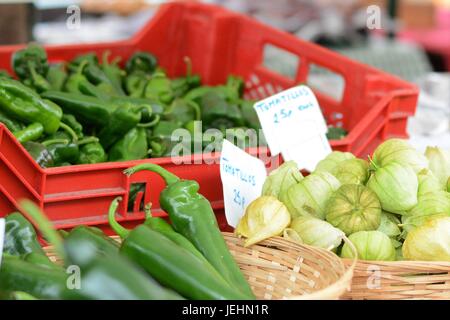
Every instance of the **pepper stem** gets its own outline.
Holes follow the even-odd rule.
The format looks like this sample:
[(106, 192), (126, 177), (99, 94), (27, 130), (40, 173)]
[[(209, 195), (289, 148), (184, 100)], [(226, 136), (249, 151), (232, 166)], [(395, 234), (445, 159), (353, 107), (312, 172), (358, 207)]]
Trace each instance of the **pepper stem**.
[(54, 228), (52, 224), (36, 204), (29, 200), (22, 200), (19, 202), (19, 206), (23, 212), (33, 220), (39, 230), (46, 239), (55, 249), (55, 251), (60, 258), (64, 260), (65, 256), (63, 246), (63, 240), (61, 236)]
[(83, 74), (83, 69), (84, 69), (86, 65), (88, 65), (89, 62), (87, 60), (83, 60), (79, 65), (76, 71), (76, 75), (78, 76), (82, 76)]
[(155, 117), (152, 121), (145, 123), (140, 123), (136, 126), (138, 127), (145, 128), (149, 128), (155, 126), (158, 122), (159, 124), (160, 118), (160, 116), (159, 115), (155, 115)]
[(74, 142), (78, 141), (78, 137), (74, 130), (69, 126), (66, 124), (62, 122), (60, 122), (60, 128), (62, 129), (69, 134)]
[(119, 202), (120, 201), (122, 200), (122, 197), (116, 197), (112, 202), (109, 208), (108, 215), (108, 220), (110, 225), (113, 230), (121, 239), (125, 239), (128, 235), (130, 231), (126, 229), (118, 223), (115, 219), (115, 214), (117, 210)]
[(66, 139), (50, 139), (52, 140), (47, 140), (41, 143), (44, 147), (46, 147), (50, 145), (60, 143), (64, 144), (68, 144), (70, 142)]
[(77, 142), (77, 144), (78, 146), (91, 143), (95, 143), (99, 141), (100, 140), (96, 137), (92, 137), (94, 136), (90, 137), (87, 137), (82, 139)]
[(145, 163), (143, 164), (137, 165), (133, 167), (129, 168), (124, 171), (124, 174), (130, 176), (135, 173), (139, 171), (146, 170), (154, 172), (161, 176), (165, 181), (167, 185), (170, 185), (179, 181), (181, 179), (180, 178), (158, 165), (151, 163)]

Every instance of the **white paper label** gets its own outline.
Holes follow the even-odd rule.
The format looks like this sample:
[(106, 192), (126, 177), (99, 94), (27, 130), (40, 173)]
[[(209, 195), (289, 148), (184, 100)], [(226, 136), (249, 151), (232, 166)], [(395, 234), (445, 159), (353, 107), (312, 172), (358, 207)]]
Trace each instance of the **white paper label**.
[(225, 213), (228, 224), (234, 227), (236, 227), (240, 219), (243, 215), (248, 204), (261, 195), (262, 187), (267, 175), (266, 169), (262, 161), (248, 154), (244, 151), (237, 147), (227, 140), (224, 139), (221, 154), (220, 163), (220, 172), (223, 188)]
[(0, 265), (1, 267), (3, 248), (4, 244), (5, 226), (5, 219), (1, 218), (0, 218)]
[(318, 161), (322, 160), (331, 150), (326, 135), (328, 129), (324, 118), (315, 96), (311, 89), (306, 86), (302, 85), (284, 91), (258, 102), (254, 105), (272, 155), (282, 154), (285, 160), (295, 160), (301, 169), (313, 170)]

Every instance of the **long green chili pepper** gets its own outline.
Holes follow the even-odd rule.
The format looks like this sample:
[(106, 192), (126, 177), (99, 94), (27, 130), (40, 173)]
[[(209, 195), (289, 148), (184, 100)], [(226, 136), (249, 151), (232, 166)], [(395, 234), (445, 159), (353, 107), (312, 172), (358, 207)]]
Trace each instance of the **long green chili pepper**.
[(31, 253), (36, 253), (45, 256), (45, 253), (38, 241), (35, 229), (31, 223), (19, 212), (15, 212), (6, 216), (5, 221), (5, 231), (3, 251), (5, 253), (16, 256), (22, 256)]
[(160, 217), (153, 217), (151, 213), (151, 203), (145, 206), (146, 219), (145, 220), (144, 225), (148, 226), (154, 230), (164, 235), (178, 245), (189, 251), (196, 256), (201, 260), (203, 260), (206, 264), (207, 260), (205, 258), (188, 239), (179, 233), (176, 232), (168, 222), (164, 219)]
[(21, 130), (26, 126), (22, 123), (10, 117), (1, 110), (0, 111), (0, 122), (4, 124), (8, 129), (9, 131), (14, 132)]
[(210, 203), (205, 197), (198, 193), (199, 187), (197, 181), (183, 180), (158, 165), (149, 163), (145, 163), (128, 169), (123, 172), (127, 175), (131, 175), (142, 170), (148, 170), (156, 173), (164, 179), (167, 185), (160, 195), (160, 202), (162, 209), (167, 212), (175, 230), (188, 238), (230, 285), (238, 290), (248, 298), (254, 298), (254, 295), (249, 285), (229, 251), (222, 235), (219, 229), (215, 216)]
[(205, 263), (186, 249), (178, 245), (164, 235), (144, 225), (141, 225), (130, 231), (122, 227), (115, 219), (115, 214), (120, 198), (116, 198), (111, 204), (108, 216), (111, 228), (123, 239), (120, 252), (145, 270), (159, 282), (163, 285), (172, 288), (187, 298), (196, 299), (244, 299), (247, 297), (230, 287), (217, 273), (213, 273)]

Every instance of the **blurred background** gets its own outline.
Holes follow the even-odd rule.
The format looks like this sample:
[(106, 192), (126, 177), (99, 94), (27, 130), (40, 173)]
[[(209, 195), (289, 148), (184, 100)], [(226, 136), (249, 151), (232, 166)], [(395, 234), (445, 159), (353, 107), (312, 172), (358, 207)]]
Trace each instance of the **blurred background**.
[[(422, 150), (427, 145), (436, 145), (450, 149), (450, 0), (256, 0), (205, 0), (204, 2), (217, 4), (253, 17), (265, 23), (293, 34), (300, 38), (317, 43), (357, 60), (383, 70), (417, 84), (421, 90), (416, 116), (409, 121), (409, 131), (412, 143)], [(111, 41), (128, 38), (150, 20), (160, 5), (168, 1), (145, 0), (42, 0), (28, 1), (0, 0), (0, 45), (35, 41), (45, 44), (80, 43)], [(292, 59), (285, 53), (274, 50), (265, 55), (267, 65), (283, 74), (292, 73)], [(341, 79), (315, 69), (315, 80), (340, 91)]]

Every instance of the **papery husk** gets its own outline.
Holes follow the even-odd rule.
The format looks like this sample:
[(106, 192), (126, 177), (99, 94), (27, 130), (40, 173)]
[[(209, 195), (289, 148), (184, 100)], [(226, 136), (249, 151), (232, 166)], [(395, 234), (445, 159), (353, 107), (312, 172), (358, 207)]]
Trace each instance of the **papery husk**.
[(450, 151), (441, 148), (435, 147), (427, 147), (424, 155), (428, 158), (429, 164), (429, 168), (433, 173), (440, 183), (443, 191), (447, 188), (447, 183), (450, 176)]
[[(396, 258), (396, 250), (390, 238), (380, 231), (360, 231), (349, 236), (349, 240), (352, 242), (356, 249), (358, 254), (358, 258), (362, 260), (377, 261), (394, 261)], [(353, 252), (349, 245), (345, 243), (341, 252), (341, 257), (346, 258), (353, 258)]]
[(395, 162), (406, 165), (408, 165), (417, 173), (424, 169), (428, 168), (428, 161), (426, 157), (418, 151), (411, 146), (406, 140), (400, 139), (389, 139), (379, 145), (374, 152), (372, 160), (375, 165), (380, 168), (384, 167), (390, 163)]
[(327, 172), (322, 172), (318, 173), (313, 173), (306, 177), (297, 184), (290, 187), (286, 193), (282, 198), (283, 202), (286, 206), (291, 214), (292, 218), (303, 216), (315, 217), (321, 219), (325, 219), (325, 209), (327, 201), (336, 190), (340, 187), (340, 183), (334, 176)]
[(356, 157), (351, 153), (347, 152), (333, 151), (333, 152), (323, 159), (317, 164), (315, 168), (314, 173), (325, 172), (332, 173), (332, 172), (337, 165), (341, 162), (349, 159), (353, 159)]
[(293, 219), (291, 223), (289, 228), (294, 230), (299, 236), (305, 244), (322, 248), (328, 250), (335, 250), (341, 243), (345, 235), (340, 229), (334, 227), (329, 223), (325, 221), (315, 218), (307, 217), (298, 217)]
[(393, 214), (389, 213), (385, 211), (381, 211), (381, 219), (380, 224), (377, 230), (382, 232), (388, 236), (392, 238), (398, 237), (401, 233), (401, 230), (399, 226), (401, 222), (399, 218)]
[(403, 214), (414, 207), (418, 201), (417, 195), (418, 191), (418, 178), (414, 171), (410, 166), (401, 164), (394, 162), (392, 162), (381, 168), (376, 168), (369, 179), (367, 186), (376, 193), (383, 209), (386, 211), (399, 214)]
[(429, 261), (450, 261), (450, 217), (441, 217), (439, 218), (427, 220), (424, 224), (408, 233), (402, 248), (403, 257), (408, 260)]
[(262, 190), (262, 195), (273, 196), (281, 200), (280, 195), (285, 193), (291, 186), (296, 184), (303, 179), (303, 176), (299, 170), (297, 163), (294, 161), (287, 161), (279, 167), (271, 172), (265, 181)]
[(430, 219), (440, 217), (450, 216), (450, 194), (444, 191), (433, 193), (429, 193), (425, 195), (420, 197), (417, 205), (404, 215), (402, 217), (402, 228), (405, 230), (404, 235), (411, 230), (420, 226)]
[(346, 184), (348, 185), (343, 185), (335, 192), (327, 203), (326, 212), (326, 220), (333, 225), (349, 235), (355, 232), (362, 231), (376, 230), (379, 227), (381, 219), (381, 205), (375, 193), (365, 186), (356, 184)]
[(336, 165), (332, 173), (340, 182), (342, 184), (364, 184), (367, 182), (369, 175), (369, 163), (363, 159), (359, 159), (355, 158), (356, 159), (351, 159), (345, 160)]
[(422, 196), (428, 194), (426, 193), (431, 193), (438, 192), (443, 190), (441, 183), (439, 181), (434, 175), (431, 170), (427, 169), (424, 169), (418, 173), (418, 195), (419, 199)]
[(272, 196), (261, 196), (250, 203), (246, 209), (245, 213), (239, 222), (235, 230), (236, 235), (247, 237), (244, 243), (245, 247), (255, 244), (271, 237), (281, 235), (284, 229), (290, 224), (291, 218), (286, 206), (276, 198)]

